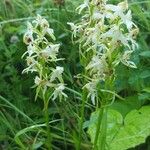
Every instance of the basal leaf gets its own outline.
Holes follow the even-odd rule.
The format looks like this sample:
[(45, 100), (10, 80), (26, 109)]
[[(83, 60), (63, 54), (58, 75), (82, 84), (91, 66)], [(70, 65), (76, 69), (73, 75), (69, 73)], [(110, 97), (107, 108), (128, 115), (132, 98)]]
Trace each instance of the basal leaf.
[[(108, 112), (107, 119), (108, 117), (107, 121), (108, 119), (107, 124), (107, 142), (108, 144), (111, 140), (112, 141), (114, 135), (117, 134), (118, 130), (122, 124), (123, 122), (123, 118), (121, 114), (115, 110), (111, 109), (108, 109)], [(93, 112), (90, 119), (89, 123), (89, 127), (88, 132), (91, 138), (91, 142), (94, 143), (95, 136), (97, 127), (98, 119), (99, 110), (98, 110), (94, 112)]]
[[(127, 114), (124, 120), (120, 113), (115, 110), (109, 109), (107, 113), (108, 118), (107, 123), (107, 128), (106, 147), (105, 145), (106, 150), (126, 150), (129, 148), (135, 147), (135, 146), (145, 142), (146, 136), (147, 138), (150, 134), (150, 106), (143, 106), (141, 109), (137, 110), (133, 110)], [(98, 114), (99, 111), (95, 111), (97, 112), (92, 113), (90, 120), (90, 122), (88, 132), (91, 138), (92, 143), (93, 143), (95, 135), (97, 122)], [(93, 123), (91, 121), (94, 120)]]

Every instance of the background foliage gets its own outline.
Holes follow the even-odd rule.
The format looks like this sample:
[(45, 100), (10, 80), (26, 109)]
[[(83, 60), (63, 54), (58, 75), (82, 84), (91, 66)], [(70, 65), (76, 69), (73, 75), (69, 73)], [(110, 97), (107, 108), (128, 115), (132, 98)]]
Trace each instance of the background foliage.
[[(21, 144), (25, 145), (28, 149), (38, 149), (41, 145), (41, 149), (45, 149), (42, 142), (45, 137), (43, 133), (43, 128), (37, 128), (35, 124), (42, 124), (44, 121), (42, 114), (43, 105), (39, 98), (35, 103), (34, 99), (35, 93), (34, 89), (30, 88), (33, 84), (33, 75), (29, 74), (22, 74), (22, 71), (25, 67), (25, 62), (20, 58), (25, 51), (26, 47), (21, 40), (26, 29), (26, 21), (35, 19), (36, 13), (46, 17), (54, 30), (57, 38), (57, 42), (61, 44), (61, 52), (62, 57), (66, 58), (62, 65), (65, 67), (65, 78), (67, 85), (70, 89), (68, 89), (69, 97), (68, 101), (59, 103), (55, 102), (51, 103), (50, 110), (50, 116), (53, 120), (52, 129), (54, 139), (53, 142), (54, 149), (75, 149), (77, 139), (78, 129), (76, 125), (78, 121), (78, 117), (81, 99), (80, 90), (81, 84), (79, 80), (74, 77), (82, 70), (79, 62), (78, 53), (78, 45), (72, 44), (70, 28), (67, 24), (67, 22), (74, 22), (79, 19), (80, 16), (75, 12), (75, 8), (83, 1), (79, 0), (74, 1), (70, 0), (66, 0), (64, 4), (59, 4), (58, 0), (53, 1), (51, 0), (0, 0), (0, 74), (0, 149), (5, 150), (20, 149)], [(138, 67), (137, 69), (131, 69), (122, 65), (118, 70), (118, 79), (116, 83), (116, 87), (119, 94), (127, 100), (125, 101), (117, 100), (111, 107), (117, 110), (125, 117), (127, 113), (132, 110), (141, 108), (144, 105), (149, 105), (150, 95), (150, 41), (149, 43), (150, 35), (150, 1), (130, 0), (129, 2), (129, 6), (133, 13), (133, 18), (140, 30), (138, 38), (139, 47), (136, 51), (133, 57), (134, 61)], [(150, 141), (148, 137), (145, 143), (134, 148), (132, 150), (150, 150)], [(90, 149), (90, 139), (83, 135), (84, 143), (82, 143), (83, 149)], [(95, 109), (87, 103), (87, 106), (85, 120), (89, 120), (90, 113)], [(113, 3), (119, 2), (119, 0), (109, 0)], [(29, 128), (34, 125), (33, 129)]]

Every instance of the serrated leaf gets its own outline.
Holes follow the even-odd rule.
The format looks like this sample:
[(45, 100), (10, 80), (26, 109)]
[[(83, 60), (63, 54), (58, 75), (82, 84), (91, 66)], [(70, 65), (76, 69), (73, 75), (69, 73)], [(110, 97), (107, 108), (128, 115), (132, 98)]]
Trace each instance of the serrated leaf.
[[(146, 136), (147, 138), (150, 134), (150, 106), (143, 106), (141, 109), (132, 111), (127, 114), (124, 120), (120, 113), (115, 110), (109, 109), (107, 114), (108, 118), (107, 125), (106, 150), (126, 150), (129, 148), (135, 147), (135, 146), (145, 142)], [(91, 138), (92, 144), (93, 142), (95, 137), (97, 121), (98, 117), (98, 112), (100, 111), (97, 111), (91, 114), (90, 122), (88, 132)], [(98, 143), (97, 146), (99, 146)]]

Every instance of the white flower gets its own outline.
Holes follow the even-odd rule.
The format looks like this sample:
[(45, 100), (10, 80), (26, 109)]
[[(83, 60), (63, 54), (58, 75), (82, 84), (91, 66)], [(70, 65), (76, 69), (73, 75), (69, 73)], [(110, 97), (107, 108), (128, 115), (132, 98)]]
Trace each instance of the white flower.
[(113, 5), (110, 4), (106, 5), (106, 9), (109, 13), (109, 9), (110, 10), (114, 12), (114, 16), (117, 16), (115, 17), (116, 19), (118, 15), (121, 19), (122, 21), (122, 23), (126, 25), (128, 30), (131, 30), (134, 23), (132, 21), (131, 10), (128, 11), (126, 15), (125, 12), (128, 8), (128, 4), (127, 0), (125, 0), (125, 1), (118, 4), (117, 6)]
[(47, 34), (54, 40), (56, 40), (55, 36), (54, 35), (54, 30), (50, 28), (46, 28), (48, 27), (44, 28), (43, 27), (42, 34), (44, 37), (46, 33)]
[(43, 80), (37, 76), (36, 76), (34, 80), (34, 82), (37, 86), (41, 84)]
[(78, 28), (74, 23), (68, 22), (66, 23), (71, 26), (71, 30), (76, 30)]
[(54, 91), (52, 95), (53, 96), (52, 100), (54, 100), (59, 97), (60, 101), (62, 98), (63, 95), (66, 99), (68, 96), (62, 91), (66, 88), (65, 87), (63, 83), (59, 83), (61, 84), (58, 84)]
[(33, 24), (35, 24), (35, 28), (38, 28), (36, 27), (41, 26), (43, 28), (47, 27), (48, 29), (49, 25), (48, 21), (44, 18), (41, 18), (43, 17), (38, 14), (36, 18), (37, 19), (33, 21)]
[(38, 76), (36, 76), (34, 80), (35, 85), (38, 86), (43, 86), (45, 90), (46, 89), (48, 88), (46, 87), (51, 87), (55, 86), (48, 81), (44, 79), (42, 79)]
[(92, 16), (94, 20), (97, 20), (103, 18), (103, 14), (102, 14), (98, 11), (96, 11), (92, 14), (94, 15)]
[(106, 39), (107, 38), (111, 38), (111, 43), (112, 45), (118, 43), (116, 42), (120, 42), (125, 46), (126, 46), (130, 47), (128, 43), (127, 37), (123, 34), (119, 27), (120, 26), (114, 25), (112, 28), (105, 33), (101, 35), (101, 37)]
[(53, 61), (56, 61), (57, 59), (57, 55), (60, 45), (61, 44), (55, 44), (47, 46), (44, 50), (41, 51), (42, 58), (43, 56), (46, 60), (47, 59), (50, 57), (52, 62)]
[(23, 70), (22, 73), (24, 73), (27, 72), (25, 73), (32, 72), (37, 72), (37, 68), (36, 68), (38, 64), (38, 63), (34, 58), (34, 57), (27, 56), (26, 61), (27, 61), (27, 65), (28, 67)]
[(117, 7), (116, 5), (108, 4), (105, 5), (106, 10), (110, 11), (111, 10), (112, 11), (118, 16), (122, 15), (128, 8), (128, 4), (127, 0), (123, 1), (125, 2), (118, 3)]
[(34, 41), (33, 34), (33, 27), (31, 23), (29, 22), (27, 22), (27, 29), (26, 33), (25, 33), (23, 38), (23, 42), (28, 45)]
[(67, 24), (70, 25), (72, 31), (73, 31), (72, 35), (74, 35), (72, 36), (76, 38), (77, 33), (82, 30), (82, 26), (80, 25), (78, 25), (78, 26), (73, 23), (68, 22)]
[(93, 56), (92, 60), (90, 62), (86, 67), (86, 70), (90, 70), (91, 75), (92, 74), (96, 74), (95, 73), (101, 77), (102, 81), (105, 75), (105, 72), (107, 72), (108, 67), (104, 56), (99, 56), (95, 55), (97, 56)]
[(85, 43), (84, 43), (83, 47), (86, 46), (92, 42), (95, 43), (97, 43), (97, 36), (95, 32), (95, 28), (87, 28), (86, 32), (84, 33), (86, 34), (84, 38), (85, 39)]
[(119, 14), (119, 12), (122, 12), (121, 8), (118, 7), (118, 6), (110, 4), (106, 4), (108, 5), (105, 5), (105, 9), (108, 11), (112, 11), (116, 13), (117, 14)]
[(30, 44), (27, 46), (27, 51), (29, 56), (34, 55), (32, 54), (36, 53), (36, 47), (34, 45)]
[(133, 51), (129, 50), (127, 51), (125, 51), (121, 59), (121, 62), (125, 65), (132, 68), (137, 68), (134, 62), (130, 61), (130, 57)]
[(59, 48), (60, 48), (60, 44), (51, 44), (50, 46), (52, 50), (53, 51), (58, 52)]
[(129, 33), (130, 38), (131, 38), (135, 39), (139, 32), (139, 30), (136, 26), (136, 28), (131, 30)]
[(27, 22), (27, 30), (31, 32), (33, 32), (33, 28), (34, 29), (31, 23), (29, 22)]
[(24, 35), (23, 39), (24, 43), (28, 45), (33, 42), (34, 38), (33, 40), (33, 32), (29, 30), (24, 34)]
[(44, 37), (46, 33), (47, 34), (54, 40), (56, 39), (54, 35), (54, 33), (53, 29), (50, 28), (49, 25), (48, 21), (46, 19), (39, 15), (38, 14), (36, 20), (33, 21), (33, 24), (35, 24), (35, 28), (39, 27), (38, 26), (42, 29), (41, 30), (42, 35), (40, 36)]
[(64, 70), (64, 68), (63, 67), (57, 66), (55, 70), (54, 68), (53, 71), (51, 75), (50, 82), (52, 82), (57, 78), (60, 80), (62, 80), (62, 74)]
[(117, 5), (124, 11), (126, 11), (128, 8), (128, 1), (126, 0), (123, 2), (121, 2)]
[(98, 69), (101, 65), (101, 61), (98, 56), (93, 56), (92, 60), (90, 62), (86, 67), (87, 70), (95, 68), (97, 70), (98, 70), (97, 67)]
[(95, 104), (95, 100), (97, 96), (97, 88), (96, 90), (97, 81), (91, 81), (93, 82), (89, 82), (85, 85), (84, 86), (83, 88), (86, 88), (88, 91), (89, 92), (87, 97), (89, 98), (90, 97), (93, 104), (94, 106)]
[(131, 10), (129, 10), (126, 15), (122, 15), (121, 17), (122, 21), (127, 27), (127, 28), (129, 32), (132, 28), (134, 24), (132, 21), (132, 19)]
[(76, 10), (78, 10), (79, 14), (80, 14), (82, 10), (89, 6), (89, 0), (84, 0), (84, 3), (77, 7)]
[(26, 58), (27, 64), (29, 66), (33, 64), (36, 64), (36, 59), (35, 61), (34, 57), (27, 56), (29, 57)]
[(123, 23), (127, 24), (127, 20), (126, 22), (127, 18), (129, 23), (129, 20), (131, 24), (130, 12), (130, 10), (128, 14), (127, 12), (127, 15), (124, 14), (125, 12), (128, 8), (128, 4), (126, 0), (125, 1), (120, 3), (116, 6), (117, 5), (108, 4), (105, 6), (106, 12), (106, 14), (110, 12), (111, 10), (113, 15), (111, 16), (115, 16), (112, 18), (116, 19), (114, 18), (120, 17), (123, 21)]

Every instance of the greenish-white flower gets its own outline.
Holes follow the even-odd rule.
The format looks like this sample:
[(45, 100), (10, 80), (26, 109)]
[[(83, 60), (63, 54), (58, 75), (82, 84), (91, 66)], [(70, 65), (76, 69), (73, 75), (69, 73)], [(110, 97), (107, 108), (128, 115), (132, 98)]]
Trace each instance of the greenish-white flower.
[(84, 0), (84, 3), (82, 4), (78, 7), (75, 9), (79, 11), (79, 15), (81, 13), (83, 9), (87, 8), (89, 5), (89, 0)]
[(90, 98), (94, 106), (95, 104), (95, 103), (97, 95), (97, 91), (96, 87), (97, 85), (97, 81), (90, 81), (92, 82), (88, 82), (86, 85), (85, 84), (83, 88), (86, 88), (88, 90), (88, 94), (87, 98)]
[(55, 70), (54, 68), (50, 76), (50, 82), (53, 82), (56, 78), (60, 80), (61, 82), (62, 78), (62, 73), (64, 72), (64, 68), (59, 66), (57, 66)]
[(40, 52), (43, 58), (44, 57), (46, 59), (52, 58), (51, 59), (51, 61), (57, 61), (57, 56), (60, 45), (61, 44), (51, 44), (49, 45), (44, 49)]
[(86, 67), (85, 69), (90, 71), (91, 76), (93, 73), (93, 75), (97, 74), (97, 76), (101, 79), (99, 80), (104, 80), (105, 76), (105, 71), (106, 73), (108, 69), (108, 65), (107, 64), (104, 56), (100, 56), (96, 55), (97, 56), (93, 56), (92, 60), (90, 62)]
[(134, 62), (130, 60), (130, 57), (133, 51), (127, 50), (129, 51), (125, 51), (121, 59), (121, 62), (125, 65), (132, 68), (137, 68)]
[(61, 84), (58, 84), (54, 91), (52, 95), (53, 96), (52, 100), (56, 100), (54, 99), (59, 98), (61, 101), (62, 97), (67, 98), (68, 96), (63, 92), (65, 88), (65, 85), (63, 83), (59, 83)]

